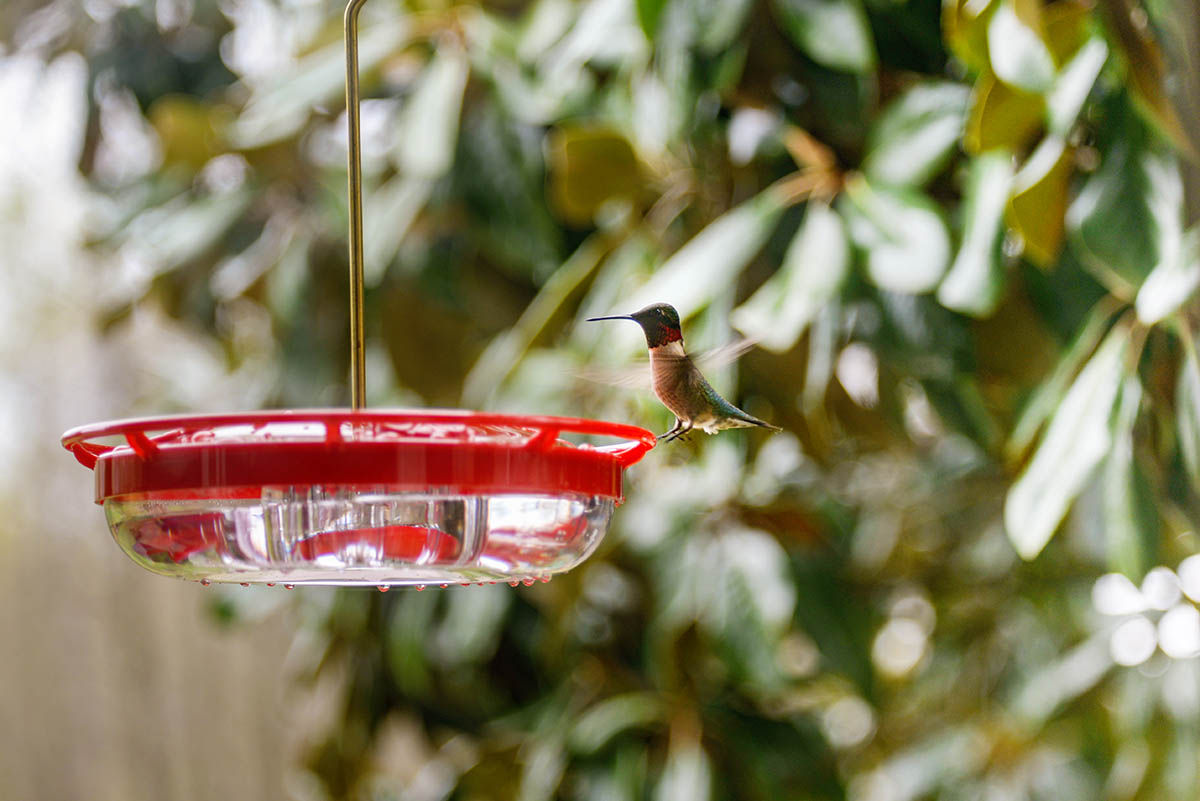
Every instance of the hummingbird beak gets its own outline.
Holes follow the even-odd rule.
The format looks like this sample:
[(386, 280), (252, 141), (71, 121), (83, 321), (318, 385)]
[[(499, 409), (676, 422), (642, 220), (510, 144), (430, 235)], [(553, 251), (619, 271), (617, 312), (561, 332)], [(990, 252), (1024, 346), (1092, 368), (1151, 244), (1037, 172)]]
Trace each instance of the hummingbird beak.
[(586, 321), (618, 320), (634, 320), (635, 318), (630, 315), (616, 315), (614, 316), (603, 316), (590, 318), (586, 318)]

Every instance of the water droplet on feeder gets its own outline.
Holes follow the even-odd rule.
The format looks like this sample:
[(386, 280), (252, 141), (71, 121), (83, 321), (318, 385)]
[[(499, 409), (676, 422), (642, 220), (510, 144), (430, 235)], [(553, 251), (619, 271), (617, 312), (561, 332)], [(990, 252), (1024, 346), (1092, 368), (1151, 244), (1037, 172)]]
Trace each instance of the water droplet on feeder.
[(275, 585), (275, 583), (267, 583), (266, 586), (269, 587), (274, 587)]
[(285, 589), (290, 590), (294, 588), (294, 584), (289, 583), (284, 585)]
[(531, 586), (535, 583), (535, 579), (531, 577), (524, 579), (522, 583), (526, 586)]
[(200, 579), (200, 584), (205, 587), (207, 587), (211, 585), (211, 581), (208, 579)]
[(460, 586), (464, 587), (468, 587), (470, 586), (470, 582), (462, 582), (461, 581)]
[(388, 592), (390, 588), (388, 585), (378, 585), (377, 589), (379, 592), (384, 593)]
[(240, 582), (240, 586), (244, 587), (248, 587), (250, 586), (249, 582)]
[(520, 581), (518, 580), (513, 580), (508, 583), (512, 587), (516, 587), (520, 585)]
[(421, 592), (419, 591), (423, 591), (426, 588), (425, 585), (419, 584), (420, 585), (416, 585), (416, 591)]
[(544, 575), (540, 577), (540, 581), (544, 583), (548, 583), (551, 579), (551, 575)]
[(440, 588), (444, 589), (448, 588), (449, 585), (446, 583), (444, 583), (440, 585)]

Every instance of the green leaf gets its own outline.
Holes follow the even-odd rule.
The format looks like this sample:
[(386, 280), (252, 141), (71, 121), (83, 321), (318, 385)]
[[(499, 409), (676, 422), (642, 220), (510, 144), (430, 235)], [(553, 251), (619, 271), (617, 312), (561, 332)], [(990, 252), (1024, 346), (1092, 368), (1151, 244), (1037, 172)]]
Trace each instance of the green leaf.
[(628, 693), (604, 699), (586, 710), (574, 723), (568, 735), (568, 746), (577, 753), (591, 754), (606, 746), (613, 738), (626, 730), (648, 726), (662, 721), (665, 712), (661, 697), (652, 693)]
[(1104, 478), (1104, 506), (1108, 556), (1110, 567), (1138, 582), (1152, 565), (1158, 538), (1157, 516), (1154, 507), (1154, 498), (1149, 489), (1146, 477), (1135, 457), (1133, 430), (1141, 404), (1142, 388), (1136, 375), (1127, 375), (1122, 383), (1119, 400), (1113, 422), (1113, 447), (1108, 457)]
[[(292, 135), (303, 126), (315, 106), (334, 103), (344, 97), (346, 72), (343, 42), (338, 40), (305, 57), (290, 70), (256, 89), (228, 134), (238, 148), (261, 147)], [(377, 66), (408, 39), (410, 31), (406, 18), (394, 15), (388, 19), (381, 19), (364, 28), (359, 38), (359, 67), (362, 72)]]
[(667, 0), (636, 0), (636, 7), (638, 22), (648, 40), (654, 41), (663, 9), (667, 3)]
[(773, 0), (772, 5), (786, 33), (798, 47), (816, 62), (828, 68), (848, 72), (866, 73), (876, 67), (876, 53), (869, 24), (859, 0)]
[(1078, 117), (1093, 86), (1107, 60), (1108, 48), (1103, 40), (1097, 37), (1087, 42), (1063, 68), (1047, 98), (1048, 117), (1047, 126), (1050, 132), (1066, 137)]
[(819, 310), (810, 325), (808, 355), (800, 404), (806, 415), (816, 418), (823, 413), (825, 398), (829, 383), (834, 373), (837, 351), (840, 346), (839, 334), (842, 321), (841, 308), (831, 304)]
[(368, 195), (364, 202), (364, 281), (371, 287), (379, 284), (412, 224), (429, 199), (433, 189), (433, 181), (428, 178), (396, 175)]
[(819, 311), (835, 297), (850, 270), (850, 251), (845, 228), (840, 216), (823, 201), (814, 200), (808, 204), (803, 221), (786, 251), (780, 269), (731, 315), (731, 322), (740, 332), (769, 350), (782, 353), (792, 347)]
[(396, 605), (389, 621), (386, 642), (387, 649), (386, 656), (391, 677), (398, 689), (411, 697), (420, 698), (428, 693), (432, 682), (431, 667), (427, 655), (428, 633), (434, 622), (439, 599), (431, 593), (414, 593), (405, 593)]
[(1004, 277), (999, 246), (1003, 230), (1003, 217), (1013, 174), (1011, 155), (1003, 150), (979, 156), (972, 161), (965, 200), (963, 239), (955, 259), (938, 289), (938, 301), (948, 308), (977, 317), (988, 316), (995, 308), (1000, 298)]
[(745, 24), (746, 17), (754, 4), (754, 0), (691, 0), (697, 19), (698, 36), (696, 42), (699, 51), (706, 54), (715, 54), (727, 51), (736, 41)]
[(1108, 329), (1114, 313), (1114, 306), (1110, 303), (1102, 302), (1094, 308), (1064, 354), (1059, 360), (1051, 376), (1036, 388), (1021, 410), (1007, 444), (1006, 451), (1010, 458), (1016, 458), (1028, 448), (1045, 422), (1059, 406), (1073, 379)]
[(532, 737), (524, 744), (523, 753), (520, 789), (515, 801), (549, 801), (553, 799), (566, 771), (567, 759), (559, 737), (552, 736)]
[(1183, 235), (1178, 251), (1165, 253), (1141, 286), (1136, 297), (1136, 308), (1139, 320), (1147, 325), (1156, 323), (1173, 313), (1192, 297), (1200, 283), (1200, 228), (1194, 227)]
[(606, 235), (598, 233), (586, 239), (579, 247), (550, 277), (513, 326), (499, 335), (488, 345), (465, 378), (462, 395), (464, 402), (470, 406), (483, 407), (492, 397), (565, 302), (598, 267), (611, 248), (611, 243)]
[(1173, 155), (1151, 141), (1139, 120), (1126, 111), (1124, 134), (1113, 137), (1098, 171), (1090, 177), (1069, 209), (1066, 220), (1072, 239), (1085, 263), (1111, 291), (1130, 300), (1155, 265), (1175, 257), (1182, 247), (1183, 186), (1177, 162)]
[(1012, 486), (1005, 501), (1004, 514), (1006, 530), (1017, 552), (1026, 560), (1035, 559), (1052, 536), (1072, 503), (1109, 450), (1112, 439), (1110, 420), (1122, 381), (1124, 360), (1129, 340), (1128, 326), (1117, 326), (1108, 336), (1077, 377), (1051, 420), (1045, 436), (1029, 464)]
[(1020, 19), (1010, 3), (1004, 2), (994, 12), (988, 25), (988, 40), (989, 56), (993, 72), (998, 78), (1014, 87), (1028, 92), (1041, 93), (1051, 89), (1055, 75), (1055, 67), (1049, 50), (1037, 31), (1030, 28)]
[(678, 742), (673, 737), (672, 742), (654, 797), (655, 801), (705, 801), (711, 797), (712, 787), (712, 769), (707, 755), (698, 740), (689, 738)]
[(440, 45), (419, 79), (400, 116), (394, 158), (397, 166), (405, 175), (432, 178), (440, 177), (452, 166), (458, 138), (459, 120), (470, 66), (467, 57), (459, 46), (448, 40)]
[(956, 148), (962, 135), (970, 92), (962, 85), (945, 82), (930, 82), (914, 86), (889, 105), (879, 117), (868, 135), (866, 156), (863, 162), (863, 170), (870, 179), (879, 183), (916, 186), (923, 185), (944, 168)]
[[(1200, 366), (1191, 332), (1185, 328), (1183, 334), (1184, 353), (1177, 380), (1175, 411), (1180, 450), (1193, 488), (1200, 488)], [(1188, 323), (1184, 320), (1180, 324), (1187, 327)]]
[(938, 206), (925, 196), (900, 189), (872, 186), (860, 175), (847, 181), (844, 201), (838, 207), (847, 221), (851, 239), (864, 252), (868, 276), (875, 285), (886, 290), (910, 294), (928, 292), (935, 288), (946, 270), (950, 255), (949, 235)]
[[(1167, 135), (1179, 150), (1194, 160), (1197, 156), (1194, 143), (1182, 121), (1177, 107), (1178, 97), (1172, 97), (1169, 84), (1179, 76), (1172, 78), (1162, 48), (1155, 39), (1156, 31), (1166, 31), (1155, 24), (1138, 24), (1138, 15), (1130, 13), (1133, 6), (1124, 2), (1113, 2), (1102, 3), (1105, 22), (1118, 53), (1126, 68), (1125, 80), (1137, 99), (1139, 110), (1148, 116), (1158, 130)], [(1178, 46), (1181, 50), (1186, 46), (1181, 42)], [(1183, 62), (1180, 66), (1182, 75)]]
[(1035, 731), (1058, 712), (1061, 707), (1092, 689), (1113, 666), (1111, 651), (1111, 633), (1106, 631), (1095, 635), (1074, 647), (1052, 662), (1040, 668), (1018, 688), (1008, 706), (1015, 718), (1021, 721), (1027, 729)]
[(148, 262), (156, 273), (174, 269), (208, 251), (243, 215), (253, 199), (253, 193), (245, 189), (194, 198), (189, 192), (160, 207), (148, 210), (137, 217), (127, 226), (123, 240), (124, 246), (139, 252), (139, 257)]
[(443, 665), (457, 667), (486, 661), (494, 653), (502, 632), (501, 625), (513, 597), (503, 586), (472, 588), (468, 591), (448, 593), (445, 617), (432, 633), (426, 631), (426, 642)]
[(759, 693), (781, 689), (782, 679), (777, 658), (779, 639), (791, 623), (796, 601), (796, 590), (789, 575), (787, 555), (776, 539), (766, 532), (747, 528), (731, 528), (708, 540), (701, 561), (707, 569), (695, 577), (695, 596), (702, 605), (700, 619), (704, 630), (711, 635), (733, 677)]
[(632, 298), (629, 305), (634, 309), (656, 302), (671, 302), (685, 319), (705, 306), (715, 297), (727, 291), (747, 264), (756, 256), (773, 230), (785, 205), (785, 199), (778, 193), (769, 189), (730, 210), (709, 224), (670, 257)]

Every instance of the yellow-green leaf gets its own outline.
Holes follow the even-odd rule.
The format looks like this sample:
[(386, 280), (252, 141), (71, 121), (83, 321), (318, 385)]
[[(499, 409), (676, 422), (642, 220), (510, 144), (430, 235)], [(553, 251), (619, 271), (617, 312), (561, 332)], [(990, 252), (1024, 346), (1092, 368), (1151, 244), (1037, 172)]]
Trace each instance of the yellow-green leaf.
[(628, 140), (612, 129), (565, 125), (552, 130), (548, 138), (549, 170), (549, 199), (558, 216), (573, 225), (584, 226), (592, 224), (596, 214), (605, 204), (615, 200), (631, 200), (644, 184), (645, 178), (641, 164)]
[(1044, 39), (1056, 64), (1061, 65), (1069, 61), (1089, 38), (1089, 21), (1093, 8), (1092, 4), (1076, 0), (1058, 0), (1043, 7), (1041, 11), (1041, 21)]
[(1061, 137), (1047, 136), (1016, 174), (1008, 207), (1008, 220), (1011, 227), (1021, 236), (1025, 255), (1038, 266), (1049, 267), (1055, 262), (1062, 247), (1065, 232), (1064, 219), (1069, 199), (1069, 184), (1073, 169), (1073, 149)]
[(973, 71), (982, 72), (988, 65), (987, 36), (987, 25), (997, 4), (992, 0), (944, 0), (942, 8), (941, 23), (943, 38), (957, 58)]
[(989, 71), (985, 71), (976, 82), (964, 137), (964, 146), (970, 153), (982, 153), (999, 147), (1018, 153), (1039, 129), (1043, 121), (1044, 101), (1043, 96), (1022, 91), (1000, 81)]
[(182, 164), (193, 170), (198, 170), (214, 157), (228, 151), (224, 136), (233, 115), (227, 107), (205, 102), (188, 95), (167, 95), (156, 100), (149, 110), (148, 117), (159, 138), (162, 146), (164, 163), (168, 165)]

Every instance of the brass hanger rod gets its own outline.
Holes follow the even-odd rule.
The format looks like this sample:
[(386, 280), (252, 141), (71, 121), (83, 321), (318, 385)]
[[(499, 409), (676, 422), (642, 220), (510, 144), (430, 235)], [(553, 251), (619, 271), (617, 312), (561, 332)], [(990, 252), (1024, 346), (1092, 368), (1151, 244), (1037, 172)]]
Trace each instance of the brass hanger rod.
[(351, 370), (351, 408), (357, 410), (365, 407), (365, 361), (364, 332), (363, 203), (358, 42), (358, 16), (361, 8), (368, 0), (350, 0), (345, 11), (344, 23), (346, 66), (346, 107), (348, 126), (348, 180)]

